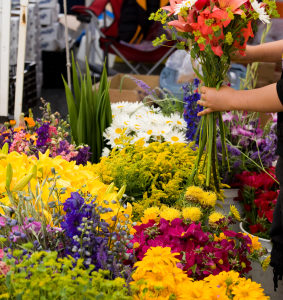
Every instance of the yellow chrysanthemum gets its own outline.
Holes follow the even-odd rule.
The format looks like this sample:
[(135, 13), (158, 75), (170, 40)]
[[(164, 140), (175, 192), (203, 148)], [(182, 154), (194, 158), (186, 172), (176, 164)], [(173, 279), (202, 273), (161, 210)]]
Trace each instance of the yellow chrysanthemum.
[(234, 295), (233, 300), (252, 299), (262, 300), (266, 300), (270, 298), (264, 294), (264, 290), (262, 289), (261, 285), (248, 279), (242, 279), (239, 284), (234, 286), (232, 290), (232, 294)]
[(159, 219), (160, 209), (157, 207), (149, 207), (151, 208), (147, 208), (144, 212), (144, 215), (141, 219), (142, 223), (148, 223), (149, 220), (157, 220)]
[(239, 212), (235, 206), (234, 205), (230, 205), (230, 211), (232, 215), (237, 221), (241, 221), (241, 217)]
[(217, 195), (215, 193), (211, 192), (206, 192), (205, 197), (202, 199), (201, 204), (204, 206), (215, 207), (215, 206), (217, 199)]
[(202, 215), (202, 212), (200, 208), (198, 207), (187, 207), (182, 210), (182, 215), (184, 219), (189, 220), (193, 222), (195, 222), (199, 221)]
[(221, 213), (219, 212), (214, 212), (210, 214), (209, 218), (208, 222), (209, 220), (209, 225), (213, 227), (217, 227), (218, 226), (217, 223), (218, 222), (222, 219), (226, 217)]
[(197, 186), (191, 186), (187, 188), (185, 195), (186, 200), (189, 201), (196, 202), (200, 202), (200, 199), (204, 198), (205, 192), (203, 189)]
[(177, 218), (180, 218), (181, 216), (181, 215), (180, 211), (174, 208), (169, 208), (168, 207), (164, 208), (164, 209), (160, 211), (160, 217), (166, 220), (171, 221)]
[(251, 244), (249, 244), (247, 245), (251, 248), (251, 252), (258, 251), (256, 250), (261, 250), (262, 248), (262, 246), (260, 242), (259, 243), (259, 238), (256, 236), (254, 236), (250, 234), (243, 234), (246, 235), (251, 239)]
[(167, 247), (164, 248), (160, 247), (151, 247), (146, 253), (142, 261), (140, 261), (135, 264), (136, 270), (133, 275), (133, 280), (131, 284), (134, 288), (134, 299), (169, 299), (175, 297), (174, 299), (184, 299), (185, 294), (189, 289), (192, 279), (188, 278), (185, 272), (175, 265), (180, 262), (176, 257), (180, 253), (171, 253), (171, 248)]
[(207, 192), (202, 189), (202, 188), (195, 186), (191, 186), (187, 188), (185, 195), (185, 200), (189, 202), (195, 202), (199, 203), (203, 206), (205, 207), (209, 206), (210, 207), (214, 207), (216, 203), (217, 199), (217, 195), (215, 193), (211, 192)]

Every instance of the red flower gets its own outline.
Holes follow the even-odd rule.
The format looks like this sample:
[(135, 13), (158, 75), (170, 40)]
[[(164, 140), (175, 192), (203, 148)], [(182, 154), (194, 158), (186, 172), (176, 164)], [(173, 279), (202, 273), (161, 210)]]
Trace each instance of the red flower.
[(210, 2), (209, 0), (198, 0), (195, 4), (196, 9), (200, 11), (201, 10), (206, 6), (207, 6), (211, 3)]
[(254, 224), (256, 225), (249, 225), (249, 232), (252, 234), (259, 232), (259, 224)]

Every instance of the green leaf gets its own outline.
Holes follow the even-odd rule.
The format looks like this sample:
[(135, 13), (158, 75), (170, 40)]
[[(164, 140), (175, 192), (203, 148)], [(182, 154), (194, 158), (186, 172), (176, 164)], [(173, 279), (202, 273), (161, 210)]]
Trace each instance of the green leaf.
[(79, 82), (78, 76), (78, 72), (76, 68), (76, 65), (73, 52), (72, 53), (72, 74), (73, 84), (74, 94), (75, 102), (77, 110), (79, 110), (80, 97), (81, 93)]
[(78, 143), (77, 126), (78, 111), (77, 110), (72, 92), (69, 87), (63, 76), (63, 82), (64, 82), (66, 98), (68, 109), (70, 121), (70, 124), (72, 133), (72, 137), (75, 142)]
[(193, 69), (197, 76), (201, 81), (204, 81), (204, 78), (203, 77), (196, 68), (193, 67)]

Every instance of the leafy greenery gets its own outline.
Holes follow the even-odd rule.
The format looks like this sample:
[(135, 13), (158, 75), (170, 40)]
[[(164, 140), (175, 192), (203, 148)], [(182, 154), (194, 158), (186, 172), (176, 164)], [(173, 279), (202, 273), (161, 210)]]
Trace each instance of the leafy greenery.
[[(155, 142), (146, 147), (142, 146), (139, 142), (133, 145), (127, 145), (120, 151), (113, 149), (109, 157), (103, 157), (98, 165), (96, 165), (96, 173), (100, 175), (102, 181), (106, 183), (114, 181), (116, 187), (120, 187), (127, 184), (126, 193), (129, 197), (128, 201), (131, 201), (131, 197), (134, 197), (133, 201), (135, 208), (134, 210), (137, 215), (141, 214), (145, 208), (155, 205), (165, 204), (170, 206), (175, 204), (182, 195), (186, 187), (193, 168), (196, 157), (198, 153), (198, 149), (194, 147), (194, 143), (187, 145), (180, 143), (171, 144), (167, 142), (161, 143)], [(202, 164), (203, 160), (201, 160), (201, 166), (196, 179), (199, 186), (204, 185), (205, 179)], [(221, 198), (220, 192), (217, 197)]]
[[(53, 300), (85, 300), (90, 299), (113, 300), (127, 300), (132, 298), (128, 293), (128, 289), (126, 286), (125, 280), (121, 278), (117, 278), (113, 280), (108, 279), (109, 271), (101, 271), (97, 272), (93, 271), (93, 266), (86, 270), (83, 264), (83, 260), (79, 259), (76, 263), (71, 257), (67, 258), (57, 258), (57, 252), (42, 252), (34, 252), (30, 257), (24, 256), (22, 261), (16, 265), (16, 260), (10, 259), (5, 262), (10, 265), (11, 269), (5, 278), (0, 276), (0, 299), (9, 299), (26, 300), (30, 299)], [(16, 254), (18, 257), (22, 256), (22, 251), (18, 250)]]
[(89, 145), (92, 153), (92, 162), (98, 162), (100, 158), (104, 145), (103, 138), (103, 132), (112, 123), (112, 115), (109, 94), (109, 84), (107, 80), (107, 74), (105, 66), (104, 67), (98, 89), (93, 83), (88, 64), (86, 60), (86, 75), (82, 76), (80, 69), (77, 70), (73, 56), (72, 59), (72, 69), (73, 93), (68, 85), (64, 78), (63, 78), (69, 114), (72, 137), (76, 144), (85, 144)]

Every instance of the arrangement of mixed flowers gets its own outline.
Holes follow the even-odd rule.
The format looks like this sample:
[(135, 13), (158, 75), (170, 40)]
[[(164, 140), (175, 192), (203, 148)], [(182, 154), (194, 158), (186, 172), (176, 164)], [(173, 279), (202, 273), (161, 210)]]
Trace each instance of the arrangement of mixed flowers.
[(90, 147), (83, 145), (76, 145), (70, 142), (69, 129), (69, 124), (61, 118), (59, 113), (52, 114), (51, 111), (50, 104), (43, 101), (42, 113), (43, 117), (40, 119), (34, 120), (31, 112), (29, 117), (22, 116), (18, 127), (15, 127), (16, 123), (13, 119), (8, 123), (6, 123), (0, 127), (0, 145), (1, 149), (6, 143), (9, 147), (9, 152), (15, 151), (19, 153), (24, 153), (29, 156), (39, 156), (39, 152), (44, 153), (49, 149), (50, 156), (54, 157), (59, 155), (67, 161), (74, 161), (78, 164), (86, 164), (90, 157)]
[[(250, 270), (250, 260), (259, 258), (265, 252), (255, 238), (229, 230), (229, 224), (240, 217), (236, 209), (232, 207), (230, 215), (226, 216), (215, 210), (217, 195), (197, 187), (189, 187), (177, 205), (179, 209), (167, 206), (151, 207), (147, 209), (137, 223), (133, 222), (134, 212), (131, 205), (121, 201), (125, 195), (125, 185), (117, 192), (113, 184), (107, 186), (99, 180), (96, 171), (96, 166), (89, 163), (85, 166), (66, 161), (59, 156), (51, 158), (47, 150), (46, 154), (39, 153), (39, 158), (15, 152), (7, 153), (7, 149), (2, 148), (0, 170), (4, 179), (0, 193), (0, 263), (0, 276), (1, 298), (6, 299), (15, 298), (26, 299), (42, 297), (63, 299), (79, 297), (89, 300), (100, 294), (101, 299), (147, 299), (147, 292), (156, 299), (162, 296), (183, 299), (192, 285), (208, 285), (217, 276), (230, 276), (229, 272), (233, 270), (234, 281), (226, 292), (236, 298), (243, 288), (233, 290), (233, 286), (241, 286), (242, 276)], [(258, 295), (265, 297), (262, 289), (255, 283), (248, 281)], [(208, 287), (206, 292), (210, 295), (224, 293), (223, 289), (216, 291)], [(176, 291), (175, 281), (184, 286), (181, 290)], [(155, 256), (160, 258), (160, 263), (156, 264)], [(165, 142), (161, 147), (168, 147)], [(163, 275), (158, 277), (160, 271)]]

